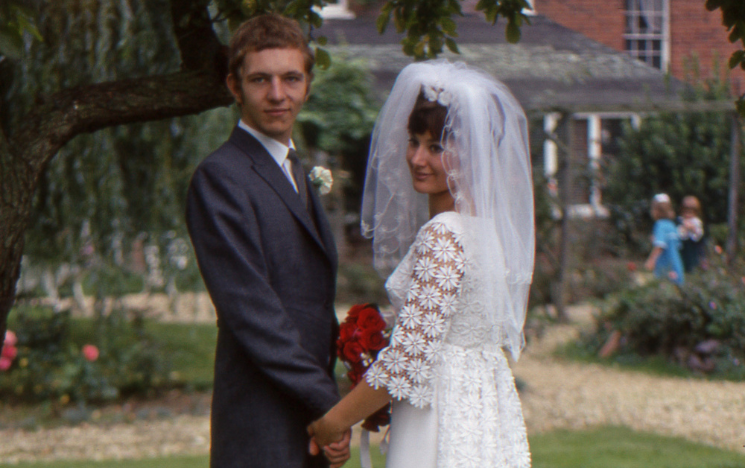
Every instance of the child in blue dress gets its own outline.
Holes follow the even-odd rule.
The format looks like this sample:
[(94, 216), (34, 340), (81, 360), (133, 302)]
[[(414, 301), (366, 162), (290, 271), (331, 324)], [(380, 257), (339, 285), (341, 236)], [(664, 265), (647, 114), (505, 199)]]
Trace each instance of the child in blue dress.
[(653, 229), (653, 249), (644, 266), (649, 270), (654, 270), (655, 276), (661, 278), (667, 278), (681, 286), (684, 281), (684, 271), (680, 251), (681, 243), (675, 221), (675, 214), (668, 194), (661, 193), (654, 196), (651, 207), (651, 215), (655, 222)]

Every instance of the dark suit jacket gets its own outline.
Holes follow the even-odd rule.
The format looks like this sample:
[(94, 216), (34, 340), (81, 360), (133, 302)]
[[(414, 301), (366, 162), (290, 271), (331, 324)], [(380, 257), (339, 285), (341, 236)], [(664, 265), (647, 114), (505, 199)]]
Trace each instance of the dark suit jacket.
[(203, 161), (193, 175), (187, 198), (187, 224), (201, 272), (217, 312), (218, 331), (212, 413), (211, 467), (313, 467), (326, 465), (322, 458), (311, 459), (307, 454), (308, 440), (305, 426), (327, 411), (339, 398), (333, 375), (335, 360), (334, 345), (338, 328), (333, 306), (337, 259), (331, 232), (314, 188), (308, 191), (317, 217), (313, 219), (279, 166), (261, 144), (247, 132), (236, 126), (227, 142)]

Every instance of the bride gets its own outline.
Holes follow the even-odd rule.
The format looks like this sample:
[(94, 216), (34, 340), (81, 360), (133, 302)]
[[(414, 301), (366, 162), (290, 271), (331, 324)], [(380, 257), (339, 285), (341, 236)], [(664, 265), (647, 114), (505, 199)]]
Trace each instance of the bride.
[(504, 85), (485, 73), (460, 63), (433, 61), (408, 65), (399, 75), (374, 130), (363, 201), (362, 226), (366, 234), (372, 236), (376, 268), (385, 272), (397, 266), (385, 284), (396, 316), (390, 345), (382, 351), (361, 382), (341, 401), (307, 429), (320, 447), (339, 439), (350, 427), (393, 400), (387, 468), (530, 467), (530, 455), (519, 398), (503, 347), (517, 360), (524, 343), (523, 330), (528, 290), (532, 278), (534, 242), (532, 185), (526, 118), (519, 104)]

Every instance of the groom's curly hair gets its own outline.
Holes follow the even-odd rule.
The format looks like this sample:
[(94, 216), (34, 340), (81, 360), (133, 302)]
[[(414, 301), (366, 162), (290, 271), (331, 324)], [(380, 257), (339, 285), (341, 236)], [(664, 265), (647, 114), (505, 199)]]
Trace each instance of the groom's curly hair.
[(241, 24), (234, 33), (231, 39), (229, 47), (229, 72), (239, 78), (245, 55), (251, 52), (259, 52), (266, 49), (282, 48), (297, 49), (302, 53), (304, 58), (305, 71), (311, 78), (315, 59), (313, 53), (299, 24), (294, 20), (275, 13), (271, 13), (252, 18)]

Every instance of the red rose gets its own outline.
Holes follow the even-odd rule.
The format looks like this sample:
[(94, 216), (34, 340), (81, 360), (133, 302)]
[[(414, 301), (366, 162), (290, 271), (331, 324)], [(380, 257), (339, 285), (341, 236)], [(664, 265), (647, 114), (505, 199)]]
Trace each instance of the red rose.
[(342, 359), (349, 362), (353, 363), (357, 363), (362, 361), (362, 354), (364, 350), (358, 342), (354, 341), (351, 341), (344, 344)]
[(378, 330), (367, 329), (362, 332), (359, 342), (364, 349), (373, 351), (377, 351), (383, 348), (388, 344), (382, 332)]
[(360, 370), (355, 367), (356, 368), (349, 369), (347, 373), (347, 376), (352, 384), (352, 388), (359, 382), (363, 374)]
[(85, 344), (82, 349), (82, 353), (85, 359), (91, 362), (96, 361), (99, 356), (99, 351), (96, 346), (89, 344)]
[(362, 330), (371, 330), (382, 331), (386, 329), (386, 324), (377, 308), (367, 307), (361, 311), (358, 320), (358, 327)]
[(369, 304), (358, 304), (351, 307), (347, 314), (347, 319), (346, 317), (345, 322), (355, 322), (361, 310), (362, 310), (367, 307), (368, 307)]
[(344, 342), (349, 341), (352, 337), (356, 328), (356, 325), (346, 322), (344, 322), (340, 327), (339, 332), (339, 336), (340, 340)]
[(384, 426), (390, 424), (390, 403), (364, 420), (362, 424), (362, 428), (372, 432), (379, 432), (380, 426)]
[(9, 345), (6, 342), (6, 345), (2, 347), (2, 351), (0, 354), (0, 356), (13, 360), (16, 357), (17, 353), (17, 349), (15, 346)]

